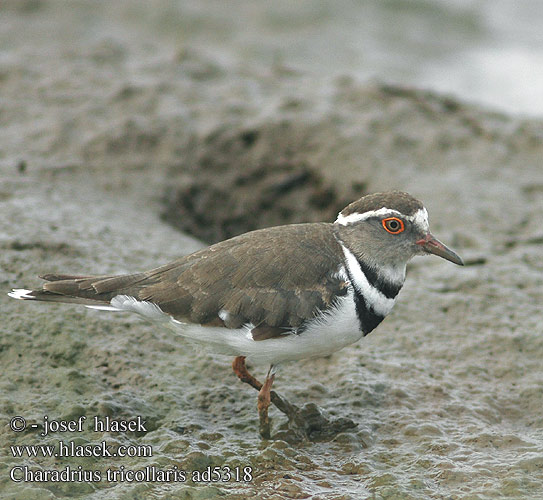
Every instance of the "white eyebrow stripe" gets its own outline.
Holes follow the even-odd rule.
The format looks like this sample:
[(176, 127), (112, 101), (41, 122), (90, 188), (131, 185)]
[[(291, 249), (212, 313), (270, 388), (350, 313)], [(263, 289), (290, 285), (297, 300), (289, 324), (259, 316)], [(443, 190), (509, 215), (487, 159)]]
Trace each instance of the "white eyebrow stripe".
[(372, 217), (377, 217), (387, 215), (403, 217), (406, 220), (411, 222), (416, 225), (424, 231), (428, 231), (429, 227), (428, 218), (428, 213), (425, 207), (418, 210), (413, 215), (409, 216), (403, 215), (398, 211), (384, 207), (377, 210), (369, 211), (362, 213), (355, 212), (346, 216), (341, 213), (339, 213), (335, 223), (343, 225), (365, 220)]
[(401, 216), (402, 214), (395, 210), (389, 209), (385, 207), (377, 210), (369, 211), (362, 213), (355, 212), (344, 217), (340, 212), (335, 222), (342, 225), (346, 225), (350, 223), (361, 221), (376, 216), (381, 216), (386, 214), (395, 215)]

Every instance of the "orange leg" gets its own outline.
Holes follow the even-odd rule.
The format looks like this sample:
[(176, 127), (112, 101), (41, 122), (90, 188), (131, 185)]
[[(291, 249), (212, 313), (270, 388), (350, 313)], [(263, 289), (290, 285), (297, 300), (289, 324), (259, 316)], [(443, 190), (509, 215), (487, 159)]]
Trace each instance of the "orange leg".
[(246, 367), (245, 362), (245, 356), (237, 356), (232, 363), (232, 367), (234, 372), (242, 382), (248, 383), (250, 385), (254, 388), (258, 390), (262, 389), (262, 384), (253, 376), (249, 373)]
[(260, 424), (260, 433), (264, 438), (269, 439), (270, 435), (270, 426), (268, 414), (270, 403), (273, 399), (274, 404), (279, 407), (281, 411), (285, 412), (285, 404), (288, 404), (281, 399), (276, 393), (271, 391), (274, 378), (274, 374), (270, 375), (272, 368), (270, 367), (265, 383), (261, 383), (252, 375), (248, 371), (245, 364), (245, 356), (237, 356), (232, 363), (233, 371), (241, 381), (247, 383), (259, 391), (257, 407), (258, 408)]
[(305, 439), (310, 438), (310, 434), (317, 430), (323, 431), (328, 430), (330, 435), (334, 435), (345, 429), (356, 427), (356, 424), (347, 419), (336, 419), (331, 421), (322, 415), (318, 410), (311, 415), (308, 422), (307, 411), (292, 404), (271, 389), (274, 381), (273, 365), (270, 367), (264, 384), (262, 384), (253, 376), (248, 371), (245, 364), (245, 356), (237, 356), (232, 363), (233, 370), (240, 380), (250, 385), (259, 391), (257, 407), (258, 408), (260, 425), (260, 435), (265, 439), (270, 439), (270, 424), (268, 414), (269, 407), (271, 403), (287, 416), (289, 420), (289, 429), (293, 430), (300, 439)]
[(271, 400), (271, 389), (274, 379), (274, 374), (270, 374), (272, 368), (271, 366), (264, 384), (261, 388), (258, 395), (258, 401), (257, 406), (259, 414), (260, 426), (260, 433), (263, 438), (268, 439), (270, 438), (270, 424), (268, 415), (268, 411)]

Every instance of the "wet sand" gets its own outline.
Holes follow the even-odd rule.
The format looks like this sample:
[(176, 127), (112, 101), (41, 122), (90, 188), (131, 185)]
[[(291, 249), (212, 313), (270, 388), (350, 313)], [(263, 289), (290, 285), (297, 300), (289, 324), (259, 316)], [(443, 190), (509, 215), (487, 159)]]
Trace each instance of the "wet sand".
[[(256, 393), (236, 380), (229, 359), (197, 351), (169, 332), (156, 330), (133, 316), (107, 314), (67, 305), (27, 304), (2, 296), (0, 407), (0, 498), (42, 499), (65, 498), (178, 498), (451, 499), (540, 498), (543, 481), (542, 357), (543, 237), (540, 220), (543, 207), (543, 123), (510, 117), (429, 92), (346, 78), (318, 78), (282, 65), (233, 64), (203, 43), (191, 42), (189, 25), (199, 14), (187, 6), (187, 18), (177, 23), (162, 1), (163, 13), (143, 23), (136, 7), (124, 8), (102, 3), (64, 8), (62, 2), (7, 2), (0, 26), (1, 59), (0, 166), (0, 253), (3, 289), (36, 286), (43, 272), (119, 273), (150, 268), (201, 247), (203, 243), (176, 230), (176, 198), (186, 186), (199, 182), (199, 169), (247, 171), (279, 152), (276, 166), (303, 166), (340, 200), (360, 192), (403, 188), (425, 201), (434, 234), (466, 258), (464, 269), (432, 257), (414, 260), (394, 311), (372, 335), (330, 357), (284, 365), (277, 375), (275, 389), (295, 404), (315, 404), (332, 418), (347, 417), (358, 427), (316, 442), (292, 440), (281, 413), (272, 410), (274, 440), (262, 441), (257, 434)], [(32, 468), (97, 470), (103, 476), (112, 468), (203, 471), (209, 467), (252, 468), (250, 481), (202, 482), (100, 482), (15, 483), (8, 478), (11, 468), (25, 465)], [(36, 424), (44, 418), (72, 420), (82, 415), (146, 420), (147, 433), (54, 433), (42, 439), (36, 429), (14, 434), (7, 422), (17, 414)], [(84, 444), (151, 445), (152, 457), (96, 458), (13, 458), (9, 445), (56, 444), (59, 439)], [(266, 207), (279, 223), (299, 216), (274, 205)], [(291, 197), (297, 208), (309, 207), (310, 189)], [(208, 171), (203, 193), (222, 186)], [(238, 231), (263, 221), (240, 217)], [(220, 237), (221, 225), (199, 238)], [(247, 131), (256, 132), (259, 140), (242, 142)], [(255, 373), (263, 379), (267, 367), (255, 367)], [(322, 216), (308, 211), (306, 221)]]

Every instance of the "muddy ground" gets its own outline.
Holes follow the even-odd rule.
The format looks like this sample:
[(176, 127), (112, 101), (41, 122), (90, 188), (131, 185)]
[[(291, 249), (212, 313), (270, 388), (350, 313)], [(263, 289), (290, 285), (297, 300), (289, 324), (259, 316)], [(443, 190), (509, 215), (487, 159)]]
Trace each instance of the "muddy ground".
[[(201, 242), (178, 231), (177, 226), (208, 242), (261, 225), (304, 220), (331, 220), (342, 201), (375, 190), (404, 189), (425, 201), (433, 232), (466, 259), (464, 269), (435, 258), (415, 259), (395, 310), (370, 337), (327, 358), (283, 366), (276, 377), (276, 390), (297, 404), (314, 403), (330, 416), (350, 418), (358, 427), (324, 440), (298, 442), (284, 429), (285, 417), (273, 410), (275, 440), (264, 441), (257, 435), (256, 394), (236, 380), (228, 359), (195, 350), (167, 331), (156, 331), (136, 318), (59, 305), (28, 304), (1, 296), (0, 385), (0, 499), (104, 498), (109, 499), (305, 498), (324, 499), (541, 499), (543, 479), (543, 332), (541, 310), (543, 295), (543, 123), (510, 117), (429, 92), (375, 82), (358, 82), (349, 76), (319, 79), (278, 63), (265, 68), (248, 60), (235, 64), (188, 35), (201, 14), (189, 1), (183, 18), (173, 3), (155, 1), (156, 15), (143, 20), (137, 5), (44, 2), (4, 2), (0, 30), (0, 243), (1, 289), (36, 286), (40, 272), (119, 273), (150, 268), (201, 247)], [(15, 434), (8, 425), (13, 416), (23, 416), (30, 424), (43, 422), (43, 418), (73, 420), (81, 415), (131, 419), (140, 416), (147, 422), (147, 433), (71, 432), (40, 437), (38, 429)], [(10, 445), (56, 444), (61, 439), (79, 444), (151, 445), (153, 456), (125, 458), (15, 458)], [(208, 467), (253, 468), (248, 481), (166, 483), (105, 481), (107, 470), (141, 469), (203, 471)], [(52, 470), (97, 470), (103, 479), (95, 482), (12, 482), (9, 471), (22, 466)], [(273, 185), (277, 195), (259, 205)], [(261, 378), (267, 367), (254, 367)]]

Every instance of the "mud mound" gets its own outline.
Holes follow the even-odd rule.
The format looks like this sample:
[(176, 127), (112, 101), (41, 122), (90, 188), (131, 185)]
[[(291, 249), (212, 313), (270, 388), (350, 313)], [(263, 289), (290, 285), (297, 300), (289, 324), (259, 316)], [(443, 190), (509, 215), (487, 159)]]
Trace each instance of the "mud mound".
[(312, 125), (287, 120), (276, 123), (265, 124), (252, 128), (223, 126), (203, 137), (193, 137), (182, 162), (171, 169), (174, 180), (168, 188), (165, 199), (166, 207), (162, 217), (177, 227), (209, 243), (220, 241), (254, 229), (290, 223), (322, 221), (333, 221), (343, 207), (366, 192), (364, 181), (352, 182), (347, 185), (335, 183), (323, 176), (326, 166), (322, 164), (323, 150), (335, 140), (319, 145), (315, 144), (314, 139), (321, 124)]

